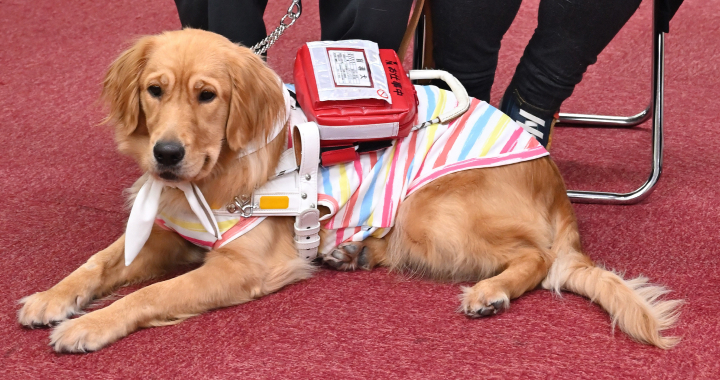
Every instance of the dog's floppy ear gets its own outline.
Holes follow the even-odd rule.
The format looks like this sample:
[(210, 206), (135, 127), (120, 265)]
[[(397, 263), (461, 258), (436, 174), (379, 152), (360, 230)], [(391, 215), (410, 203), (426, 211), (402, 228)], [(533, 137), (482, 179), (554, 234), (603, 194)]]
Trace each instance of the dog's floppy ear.
[(103, 83), (102, 98), (109, 107), (109, 113), (105, 121), (115, 125), (117, 132), (127, 136), (133, 133), (142, 117), (139, 99), (140, 94), (139, 79), (147, 61), (150, 51), (154, 45), (155, 36), (147, 36), (141, 38), (131, 47), (120, 55), (110, 66), (107, 72)]
[(236, 47), (228, 51), (228, 69), (232, 84), (229, 114), (226, 129), (226, 137), (229, 147), (234, 151), (238, 151), (253, 141), (259, 141), (263, 144), (271, 132), (276, 121), (284, 119), (285, 115), (285, 106), (280, 79), (259, 57), (246, 48)]

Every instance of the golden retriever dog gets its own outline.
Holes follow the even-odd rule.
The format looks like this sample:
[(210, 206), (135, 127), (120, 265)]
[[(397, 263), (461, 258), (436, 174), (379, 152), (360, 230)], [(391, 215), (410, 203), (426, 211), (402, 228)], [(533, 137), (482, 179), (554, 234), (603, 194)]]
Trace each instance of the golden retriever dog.
[[(343, 244), (324, 257), (325, 263), (342, 270), (382, 266), (442, 280), (479, 282), (462, 290), (460, 310), (470, 317), (490, 316), (509, 308), (509, 301), (539, 286), (557, 292), (567, 290), (592, 299), (610, 314), (612, 322), (635, 340), (663, 348), (672, 347), (679, 339), (661, 335), (677, 320), (679, 301), (657, 299), (668, 291), (649, 284), (644, 277), (628, 280), (597, 266), (582, 252), (576, 220), (558, 169), (548, 156), (535, 160), (500, 167), (469, 170), (447, 175), (414, 193), (400, 205), (394, 228), (383, 238)], [(213, 208), (231, 203), (237, 194), (246, 194), (265, 183), (273, 174), (288, 137), (285, 131), (256, 152), (238, 159), (237, 151), (251, 144), (264, 145), (273, 125), (286, 111), (277, 75), (253, 52), (211, 32), (189, 29), (143, 37), (112, 63), (104, 80), (103, 98), (109, 106), (108, 121), (115, 126), (118, 151), (133, 158), (146, 174), (131, 189), (135, 194), (146, 175), (167, 181), (188, 181), (197, 185)], [(209, 310), (248, 302), (311, 276), (316, 266), (299, 256), (293, 241), (293, 217), (269, 217), (248, 233), (217, 250), (204, 251), (172, 232), (155, 226), (137, 258), (127, 267), (124, 260), (124, 235), (53, 287), (22, 299), (18, 319), (23, 326), (56, 325), (49, 338), (57, 352), (82, 352), (98, 350), (139, 329), (176, 323)], [(120, 286), (156, 278), (179, 264), (198, 263), (200, 267), (168, 280), (148, 285), (102, 308), (71, 319), (94, 299), (107, 295)], [(184, 151), (172, 165), (159, 163), (153, 154), (156, 144), (170, 141)], [(182, 191), (171, 187), (163, 191), (159, 209), (189, 208)]]

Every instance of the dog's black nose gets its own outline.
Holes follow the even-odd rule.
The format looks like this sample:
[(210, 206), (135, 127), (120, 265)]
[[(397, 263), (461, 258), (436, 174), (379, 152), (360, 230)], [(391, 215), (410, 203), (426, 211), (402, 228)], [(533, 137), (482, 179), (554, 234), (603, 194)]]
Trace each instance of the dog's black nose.
[(173, 166), (178, 164), (184, 157), (185, 151), (182, 145), (178, 142), (158, 141), (155, 145), (153, 150), (154, 156), (157, 162), (162, 165), (169, 166)]

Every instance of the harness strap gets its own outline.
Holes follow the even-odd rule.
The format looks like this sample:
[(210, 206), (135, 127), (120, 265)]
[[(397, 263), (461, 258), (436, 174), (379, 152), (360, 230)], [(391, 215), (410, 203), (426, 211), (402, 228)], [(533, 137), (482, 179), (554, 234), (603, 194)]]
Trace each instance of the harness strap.
[[(300, 255), (305, 258), (311, 260), (316, 257), (320, 242), (319, 233), (320, 227), (317, 200), (317, 177), (319, 168), (320, 150), (320, 139), (318, 126), (314, 123), (304, 123), (293, 127), (293, 144), (296, 159), (299, 163), (299, 189), (301, 193), (301, 198), (306, 202), (302, 202), (303, 210), (296, 218), (295, 227), (295, 239)], [(314, 233), (306, 235), (311, 229)]]
[(320, 228), (318, 208), (306, 210), (301, 214), (296, 217), (296, 221), (294, 226), (295, 232), (295, 243), (300, 256), (308, 260), (312, 260), (317, 257), (318, 248), (320, 244), (320, 239), (319, 234)]
[[(251, 206), (252, 210), (248, 216), (295, 216), (295, 243), (301, 257), (311, 260), (316, 257), (320, 242), (319, 233), (320, 229), (319, 214), (317, 207), (317, 177), (319, 168), (320, 148), (319, 130), (316, 124), (311, 122), (306, 122), (293, 126), (291, 131), (293, 140), (293, 147), (282, 154), (278, 167), (281, 174), (253, 192)], [(287, 171), (290, 167), (294, 170)]]

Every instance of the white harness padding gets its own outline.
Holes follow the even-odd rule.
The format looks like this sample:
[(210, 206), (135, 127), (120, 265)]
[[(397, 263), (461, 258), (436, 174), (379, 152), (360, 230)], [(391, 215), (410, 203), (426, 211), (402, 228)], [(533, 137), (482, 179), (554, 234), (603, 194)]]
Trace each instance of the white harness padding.
[[(320, 242), (319, 233), (320, 229), (319, 216), (319, 211), (317, 207), (317, 178), (319, 166), (320, 148), (319, 130), (316, 123), (306, 122), (292, 127), (293, 148), (287, 150), (282, 154), (276, 170), (276, 177), (270, 180), (260, 188), (256, 189), (248, 199), (242, 200), (236, 198), (235, 202), (226, 206), (225, 210), (215, 210), (216, 215), (230, 215), (239, 214), (244, 217), (281, 216), (295, 216), (295, 243), (301, 257), (311, 260), (317, 257), (317, 253)], [(273, 207), (273, 202), (267, 202), (271, 207), (266, 206), (264, 200), (280, 200), (287, 201), (287, 206)]]

